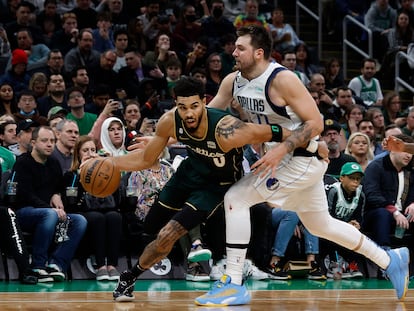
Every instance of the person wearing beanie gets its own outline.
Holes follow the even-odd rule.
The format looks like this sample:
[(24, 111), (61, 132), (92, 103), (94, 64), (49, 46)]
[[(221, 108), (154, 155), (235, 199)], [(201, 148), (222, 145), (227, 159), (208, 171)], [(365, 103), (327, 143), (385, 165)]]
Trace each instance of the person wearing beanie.
[(27, 66), (28, 58), (26, 53), (21, 49), (16, 49), (12, 51), (11, 64), (11, 68), (2, 76), (0, 76), (0, 84), (7, 83), (12, 86), (15, 93), (19, 93), (24, 90), (28, 89), (30, 79), (30, 75), (27, 72)]

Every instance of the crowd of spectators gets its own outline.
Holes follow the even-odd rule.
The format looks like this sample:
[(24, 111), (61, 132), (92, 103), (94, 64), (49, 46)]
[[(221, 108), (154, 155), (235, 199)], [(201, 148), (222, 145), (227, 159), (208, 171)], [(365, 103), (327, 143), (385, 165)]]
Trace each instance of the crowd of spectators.
[[(391, 247), (390, 233), (396, 225), (403, 222), (395, 211), (403, 213), (413, 202), (400, 183), (411, 181), (411, 177), (399, 174), (411, 170), (411, 156), (383, 152), (381, 142), (388, 130), (399, 129), (403, 140), (408, 141), (414, 130), (414, 112), (411, 105), (403, 105), (398, 94), (388, 89), (393, 85), (389, 69), (397, 52), (406, 52), (414, 38), (413, 21), (414, 15), (413, 0), (325, 1), (325, 10), (332, 10), (332, 14), (324, 14), (324, 23), (330, 37), (340, 38), (343, 17), (348, 14), (362, 22), (374, 32), (374, 57), (361, 59), (361, 74), (344, 81), (339, 58), (318, 60), (314, 48), (299, 38), (290, 24), (286, 23), (283, 9), (265, 1), (249, 0), (173, 1), (149, 0), (140, 6), (127, 0), (27, 1), (0, 2), (0, 122), (0, 156), (2, 172), (12, 174), (18, 183), (18, 194), (25, 190), (24, 200), (13, 205), (23, 230), (32, 233), (34, 258), (32, 267), (39, 282), (58, 281), (63, 279), (80, 240), (89, 240), (94, 247), (91, 253), (96, 260), (97, 280), (116, 280), (119, 276), (117, 269), (118, 246), (122, 233), (122, 193), (115, 194), (110, 204), (98, 211), (91, 208), (92, 200), (85, 200), (78, 173), (80, 163), (92, 155), (123, 155), (136, 135), (151, 135), (157, 120), (174, 105), (173, 87), (182, 75), (191, 75), (205, 84), (207, 102), (215, 96), (222, 80), (234, 67), (233, 51), (235, 47), (237, 28), (248, 25), (262, 25), (273, 39), (272, 58), (294, 72), (308, 89), (320, 110), (326, 126), (320, 138), (328, 144), (330, 162), (325, 183), (335, 185), (328, 195), (334, 216), (345, 221), (357, 221), (359, 229), (373, 232), (372, 238), (383, 247)], [(275, 278), (289, 279), (285, 264), (289, 258), (282, 259), (292, 235), (300, 241), (304, 235), (311, 278), (320, 278), (333, 264), (324, 265), (318, 253), (328, 253), (331, 262), (336, 260), (328, 243), (316, 241), (299, 223), (296, 216), (276, 210), (268, 216), (273, 221), (272, 234), (275, 242), (269, 250), (267, 267), (260, 266)], [(158, 174), (152, 183), (149, 176), (162, 172), (164, 182), (171, 172), (158, 162), (152, 169), (143, 173), (134, 172), (128, 182), (146, 190), (138, 196), (134, 221), (141, 222), (161, 185)], [(56, 242), (54, 228), (69, 220), (69, 229), (66, 240)], [(355, 257), (347, 253), (342, 256), (350, 262), (352, 269), (341, 263), (348, 274), (359, 276)], [(383, 167), (389, 170), (394, 178), (386, 190), (380, 182), (387, 175), (377, 176)], [(351, 34), (359, 45), (367, 41), (366, 34), (351, 27)], [(49, 219), (43, 223), (33, 221), (33, 210), (44, 213)], [(70, 201), (65, 190), (69, 187), (77, 187), (76, 201)], [(403, 62), (400, 73), (410, 82), (413, 74)], [(233, 113), (246, 120), (239, 103), (232, 103)], [(223, 247), (208, 245), (213, 251), (213, 258), (218, 263), (224, 254), (214, 252)], [(287, 231), (281, 227), (285, 217), (290, 219), (289, 234), (274, 234)], [(344, 208), (358, 209), (358, 214), (338, 212), (338, 203)], [(381, 224), (365, 219), (377, 214), (381, 214)], [(348, 169), (343, 165), (350, 162), (358, 165), (358, 170)], [(203, 234), (197, 233), (191, 242), (201, 243)], [(208, 273), (198, 266), (195, 273), (199, 276)], [(205, 279), (193, 275), (188, 278), (194, 280)], [(38, 237), (43, 234), (48, 235), (47, 241)], [(352, 203), (354, 196), (364, 198)], [(365, 202), (368, 208), (363, 215), (363, 209)], [(51, 174), (39, 173), (49, 169)]]

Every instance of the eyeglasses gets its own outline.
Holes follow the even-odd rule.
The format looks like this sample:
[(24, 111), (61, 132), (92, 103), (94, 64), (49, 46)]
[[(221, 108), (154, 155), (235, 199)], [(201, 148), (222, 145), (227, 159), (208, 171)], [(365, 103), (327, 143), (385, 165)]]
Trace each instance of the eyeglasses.
[(77, 93), (75, 94), (73, 94), (69, 95), (69, 99), (82, 98), (83, 96), (83, 94)]

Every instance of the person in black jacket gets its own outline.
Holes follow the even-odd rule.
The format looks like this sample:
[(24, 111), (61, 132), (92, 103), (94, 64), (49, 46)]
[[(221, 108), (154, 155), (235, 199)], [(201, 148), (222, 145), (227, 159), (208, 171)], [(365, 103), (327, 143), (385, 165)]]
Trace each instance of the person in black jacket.
[[(40, 126), (32, 132), (32, 151), (19, 157), (13, 168), (15, 175), (14, 179), (18, 184), (17, 189), (16, 214), (23, 231), (33, 233), (32, 246), (32, 272), (39, 277), (49, 276), (48, 281), (63, 281), (71, 260), (86, 229), (87, 222), (83, 216), (76, 214), (67, 214), (61, 198), (63, 174), (58, 161), (50, 157), (54, 149), (56, 140), (53, 130), (46, 126)], [(56, 231), (57, 226), (62, 227), (66, 226), (66, 230)]]

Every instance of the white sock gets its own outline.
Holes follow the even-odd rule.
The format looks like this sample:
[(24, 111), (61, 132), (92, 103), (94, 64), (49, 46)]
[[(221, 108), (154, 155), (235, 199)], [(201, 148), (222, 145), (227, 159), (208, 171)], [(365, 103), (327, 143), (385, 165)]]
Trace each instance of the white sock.
[(231, 276), (231, 283), (238, 285), (242, 285), (242, 280), (243, 278), (242, 273), (247, 252), (247, 247), (246, 249), (232, 248), (227, 247), (226, 250), (227, 254), (226, 265), (226, 274), (230, 276)]
[(366, 236), (364, 235), (362, 239), (362, 244), (360, 248), (355, 250), (357, 252), (365, 256), (369, 259), (374, 262), (380, 267), (383, 269), (387, 268), (390, 262), (390, 258), (386, 251), (380, 247), (374, 242)]

